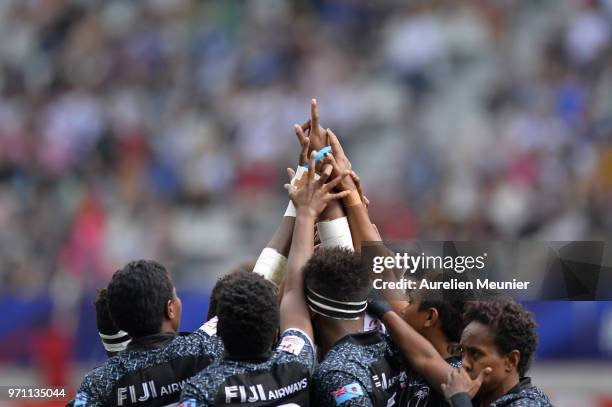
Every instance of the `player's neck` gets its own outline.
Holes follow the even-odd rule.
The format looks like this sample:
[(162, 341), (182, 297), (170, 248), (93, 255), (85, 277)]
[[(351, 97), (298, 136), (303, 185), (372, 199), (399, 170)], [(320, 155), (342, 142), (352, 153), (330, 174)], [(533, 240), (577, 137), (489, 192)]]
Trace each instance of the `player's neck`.
[(323, 356), (340, 340), (348, 334), (363, 332), (363, 318), (359, 318), (358, 320), (338, 320), (330, 318), (321, 318), (320, 325), (318, 342), (320, 354)]
[(171, 321), (165, 319), (162, 323), (161, 328), (159, 333), (167, 333), (165, 332), (172, 333), (177, 333), (173, 326)]
[(519, 379), (518, 374), (512, 374), (514, 375), (509, 375), (507, 379), (503, 381), (500, 385), (496, 387), (489, 392), (484, 394), (481, 394), (480, 399), (481, 401), (480, 406), (483, 407), (488, 406), (495, 401), (501, 397), (506, 394), (514, 387), (519, 383)]

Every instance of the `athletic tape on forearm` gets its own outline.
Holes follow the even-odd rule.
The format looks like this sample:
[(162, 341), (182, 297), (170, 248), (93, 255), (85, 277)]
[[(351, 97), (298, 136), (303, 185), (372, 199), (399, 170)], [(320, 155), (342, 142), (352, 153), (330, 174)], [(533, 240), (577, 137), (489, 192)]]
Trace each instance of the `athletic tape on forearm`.
[(272, 248), (266, 247), (262, 251), (254, 267), (253, 272), (262, 275), (263, 277), (279, 286), (282, 280), (285, 269), (287, 258)]
[[(307, 178), (303, 177), (305, 173), (307, 177), (308, 170), (307, 167), (302, 166), (298, 166), (295, 174), (290, 183), (290, 184), (295, 186), (300, 187), (305, 183), (306, 179)], [(296, 217), (296, 209), (292, 201), (290, 199), (286, 210), (284, 216)], [(317, 174), (315, 174), (315, 179), (317, 180), (321, 177)]]
[(321, 242), (321, 247), (345, 247), (353, 251), (354, 250), (351, 233), (347, 217), (343, 217), (329, 221), (318, 222), (317, 225), (319, 238)]

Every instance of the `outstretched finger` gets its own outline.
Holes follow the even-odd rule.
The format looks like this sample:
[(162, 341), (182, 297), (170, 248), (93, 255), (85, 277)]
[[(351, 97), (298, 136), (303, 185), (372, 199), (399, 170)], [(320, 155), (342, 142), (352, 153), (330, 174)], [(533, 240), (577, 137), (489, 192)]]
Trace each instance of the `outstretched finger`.
[(310, 161), (309, 165), (308, 172), (307, 184), (311, 183), (314, 180), (315, 176), (315, 166), (317, 151), (313, 150), (310, 155)]
[(353, 171), (351, 170), (350, 174), (356, 187), (362, 202), (363, 202), (366, 208), (369, 206), (369, 201), (365, 196), (363, 192), (359, 176)]
[(319, 180), (317, 182), (317, 186), (320, 187), (324, 186), (324, 185), (328, 179), (332, 172), (333, 167), (329, 164), (325, 164), (322, 171), (321, 172)]
[[(328, 192), (332, 190), (342, 181), (344, 177), (349, 176), (348, 172), (344, 174), (341, 174), (331, 181), (324, 186), (324, 192)], [(350, 193), (352, 191), (346, 191)]]
[(292, 181), (295, 175), (295, 171), (291, 168), (287, 168), (286, 170), (289, 178), (291, 182), (291, 179)]
[(337, 163), (334, 158), (333, 154), (327, 153), (322, 160), (324, 164), (331, 164), (333, 168), (333, 170), (337, 173), (339, 172), (339, 168)]
[(351, 191), (350, 191), (347, 190), (332, 194), (330, 192), (327, 196), (326, 194), (326, 201), (328, 202), (333, 200), (342, 199), (348, 196), (351, 192)]
[(319, 117), (317, 107), (317, 103), (316, 99), (313, 98), (311, 101), (311, 129), (315, 129), (315, 130), (319, 128)]
[(481, 371), (475, 380), (475, 385), (477, 385), (479, 387), (487, 376), (492, 372), (492, 368), (490, 367), (486, 367), (485, 369), (481, 370)]
[(295, 124), (294, 126), (294, 130), (299, 141), (301, 148), (299, 158), (299, 165), (304, 165), (308, 160), (308, 152), (310, 140), (304, 133), (303, 129), (299, 125)]
[(328, 128), (327, 131), (328, 138), (328, 142), (332, 149), (332, 153), (336, 156), (340, 155), (344, 155), (344, 152), (342, 147), (337, 137), (332, 131), (332, 130)]

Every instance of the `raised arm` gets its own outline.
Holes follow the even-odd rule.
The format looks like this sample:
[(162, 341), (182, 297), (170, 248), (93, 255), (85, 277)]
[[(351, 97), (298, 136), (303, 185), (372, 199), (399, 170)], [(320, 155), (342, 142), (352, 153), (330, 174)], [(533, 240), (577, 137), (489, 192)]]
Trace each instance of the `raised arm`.
[(443, 359), (432, 344), (407, 323), (395, 312), (391, 308), (387, 301), (374, 291), (375, 298), (370, 299), (367, 309), (383, 321), (395, 343), (412, 368), (423, 376), (429, 384), (433, 386), (437, 391), (444, 394), (448, 399), (456, 393), (461, 392), (468, 393), (468, 399), (475, 396), (483, 380), (490, 372), (490, 368), (485, 369), (473, 382), (463, 371), (460, 378), (456, 376), (455, 369)]
[[(253, 272), (260, 274), (271, 281), (280, 286), (284, 277), (287, 258), (291, 244), (296, 214), (294, 204), (290, 200), (288, 207), (279, 225), (271, 239), (261, 253), (254, 267)], [(308, 153), (310, 146), (310, 139), (305, 136), (300, 126), (296, 125), (294, 129), (300, 145), (300, 151), (298, 161), (298, 168), (304, 166), (308, 159)], [(296, 183), (295, 173), (292, 169), (288, 169), (289, 174), (292, 179), (292, 183)]]
[(310, 158), (310, 164), (305, 185), (299, 187), (289, 184), (285, 186), (288, 190), (290, 197), (296, 208), (296, 218), (287, 266), (287, 272), (283, 295), (280, 307), (281, 315), (281, 331), (291, 328), (299, 328), (313, 339), (313, 334), (309, 311), (304, 296), (303, 266), (313, 254), (314, 230), (314, 224), (317, 218), (325, 208), (329, 202), (348, 196), (347, 192), (333, 193), (333, 189), (341, 182), (342, 176), (336, 177), (333, 181), (326, 183), (332, 171), (331, 165), (324, 166), (320, 179), (315, 181), (315, 160), (316, 152), (312, 151)]

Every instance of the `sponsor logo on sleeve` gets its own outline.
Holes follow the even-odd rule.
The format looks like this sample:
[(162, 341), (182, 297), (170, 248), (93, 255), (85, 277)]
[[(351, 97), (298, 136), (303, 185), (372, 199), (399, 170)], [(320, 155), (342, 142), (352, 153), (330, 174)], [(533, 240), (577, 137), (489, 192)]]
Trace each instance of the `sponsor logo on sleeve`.
[(200, 327), (200, 329), (204, 331), (207, 335), (212, 336), (216, 335), (217, 334), (217, 330), (218, 318), (215, 316)]
[(185, 399), (187, 400), (183, 400), (179, 405), (179, 407), (196, 407), (197, 404), (195, 399)]
[(301, 352), (306, 342), (298, 336), (288, 335), (283, 337), (283, 338), (277, 349), (286, 352), (291, 353), (298, 356)]
[(362, 387), (356, 382), (342, 387), (333, 392), (334, 397), (336, 405), (340, 405), (349, 400), (359, 397), (363, 396), (364, 394)]
[(87, 393), (83, 392), (78, 392), (76, 395), (74, 405), (74, 407), (85, 406), (87, 403), (88, 397)]

